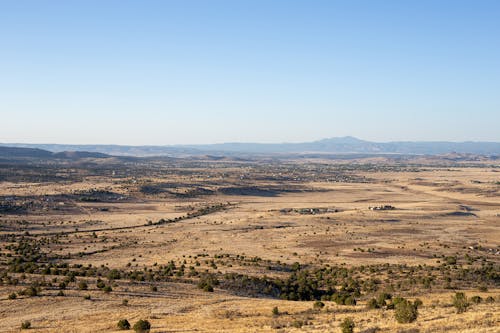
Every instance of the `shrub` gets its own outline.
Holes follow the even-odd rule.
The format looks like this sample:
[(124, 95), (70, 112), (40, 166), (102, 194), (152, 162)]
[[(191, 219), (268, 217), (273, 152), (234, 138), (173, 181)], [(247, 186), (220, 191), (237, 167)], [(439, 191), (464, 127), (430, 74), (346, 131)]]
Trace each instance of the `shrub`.
[(313, 308), (316, 309), (321, 309), (326, 306), (325, 305), (324, 303), (320, 301), (316, 301), (313, 305)]
[(214, 286), (219, 284), (219, 282), (216, 277), (215, 275), (209, 274), (205, 274), (205, 275), (201, 277), (198, 283), (198, 288), (208, 292), (213, 292), (214, 290)]
[(123, 307), (124, 306), (128, 306), (128, 299), (123, 299), (122, 302)]
[(423, 305), (423, 303), (421, 299), (417, 298), (416, 300), (415, 298), (414, 305), (415, 305), (417, 309)]
[(370, 309), (376, 309), (380, 308), (380, 307), (376, 299), (374, 298), (370, 299), (367, 303), (367, 308)]
[(88, 286), (86, 282), (84, 281), (80, 281), (78, 285), (78, 288), (81, 290), (87, 290), (88, 288)]
[(390, 300), (392, 299), (392, 295), (387, 293), (381, 293), (377, 298), (376, 302), (377, 300), (378, 307), (385, 307), (386, 305), (386, 300)]
[(279, 310), (277, 306), (275, 306), (272, 310), (272, 314), (275, 316), (279, 315)]
[(31, 327), (31, 322), (29, 321), (25, 321), (21, 323), (21, 329), (30, 329)]
[(295, 328), (300, 328), (305, 325), (308, 324), (302, 320), (294, 320), (290, 325)]
[(17, 298), (17, 294), (14, 292), (10, 294), (9, 293), (8, 299), (12, 300)]
[(486, 303), (494, 303), (495, 301), (494, 297), (490, 296), (489, 295), (486, 299)]
[(25, 295), (31, 297), (38, 296), (39, 292), (39, 288), (38, 288), (34, 286), (31, 286), (27, 288), (23, 291), (24, 296)]
[(129, 330), (131, 326), (127, 319), (122, 319), (118, 321), (117, 325), (118, 329), (123, 330)]
[(91, 295), (85, 295), (84, 298), (86, 300), (90, 300), (91, 299)]
[(457, 292), (453, 297), (452, 299), (453, 305), (456, 309), (458, 314), (459, 313), (462, 313), (466, 311), (469, 305), (467, 298), (463, 292)]
[(342, 333), (352, 333), (354, 329), (355, 325), (353, 320), (350, 318), (346, 318), (341, 322), (340, 326)]
[(477, 296), (472, 296), (470, 299), (471, 302), (477, 304), (481, 303), (483, 299), (480, 296), (476, 295)]
[(351, 296), (348, 296), (344, 301), (344, 305), (356, 305), (357, 303), (355, 298)]
[(106, 293), (110, 293), (112, 291), (112, 287), (108, 285), (109, 286), (105, 286), (102, 290)]
[(121, 278), (121, 274), (119, 270), (115, 269), (114, 269), (110, 271), (108, 275), (108, 279), (111, 280), (116, 280)]
[(396, 304), (395, 307), (395, 317), (398, 323), (410, 323), (416, 320), (418, 315), (417, 305), (405, 299)]
[(105, 283), (100, 279), (99, 280), (98, 278), (97, 283), (96, 285), (98, 289), (101, 289), (105, 287)]
[(404, 298), (398, 297), (394, 297), (391, 302), (387, 305), (387, 309), (395, 309), (395, 306), (399, 303), (405, 300)]
[(133, 328), (135, 332), (140, 333), (145, 333), (149, 332), (151, 328), (151, 324), (147, 320), (143, 320), (141, 319), (134, 324)]

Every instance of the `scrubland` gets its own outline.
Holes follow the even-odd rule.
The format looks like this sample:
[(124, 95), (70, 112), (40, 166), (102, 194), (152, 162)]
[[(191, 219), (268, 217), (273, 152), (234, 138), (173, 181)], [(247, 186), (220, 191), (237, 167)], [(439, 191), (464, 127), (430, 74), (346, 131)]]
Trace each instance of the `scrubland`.
[[(139, 318), (151, 322), (151, 332), (341, 332), (341, 324), (347, 317), (352, 319), (355, 332), (498, 332), (500, 325), (500, 168), (496, 161), (479, 162), (360, 160), (344, 161), (316, 160), (185, 160), (93, 161), (77, 164), (2, 164), (0, 170), (0, 332), (18, 332), (23, 322), (29, 322), (33, 332), (114, 332), (120, 319), (127, 319), (132, 326)], [(397, 322), (396, 315), (402, 301), (414, 307), (417, 316), (406, 323)], [(452, 300), (460, 291), (466, 295), (461, 308)]]

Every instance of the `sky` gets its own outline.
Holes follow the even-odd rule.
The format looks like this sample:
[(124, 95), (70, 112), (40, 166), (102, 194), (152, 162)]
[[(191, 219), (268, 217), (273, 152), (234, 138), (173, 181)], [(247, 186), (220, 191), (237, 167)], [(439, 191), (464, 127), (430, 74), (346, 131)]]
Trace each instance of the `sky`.
[(465, 1), (425, 0), (411, 1), (369, 0), (363, 1), (267, 0), (91, 1), (0, 0), (0, 142), (91, 144), (159, 145), (233, 142), (301, 142), (341, 136), (351, 136), (374, 141), (500, 141), (500, 1), (476, 0)]

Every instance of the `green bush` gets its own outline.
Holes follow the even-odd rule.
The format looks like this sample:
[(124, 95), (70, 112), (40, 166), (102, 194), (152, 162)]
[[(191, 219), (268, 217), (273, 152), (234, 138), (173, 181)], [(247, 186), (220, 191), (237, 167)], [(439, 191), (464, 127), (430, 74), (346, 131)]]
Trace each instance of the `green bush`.
[(9, 293), (8, 299), (12, 300), (17, 298), (17, 294), (14, 292), (10, 294)]
[(389, 301), (392, 299), (392, 295), (387, 293), (381, 293), (377, 298), (376, 302), (377, 300), (378, 307), (385, 307), (386, 305), (386, 300), (390, 300)]
[(457, 311), (457, 313), (461, 313), (466, 312), (469, 305), (467, 298), (463, 292), (457, 292), (452, 298), (452, 302)]
[(417, 308), (417, 309), (423, 305), (423, 303), (421, 299), (417, 298), (416, 300), (415, 298), (414, 304)]
[(211, 274), (204, 274), (200, 279), (197, 286), (201, 289), (208, 292), (213, 292), (214, 290), (214, 286), (218, 285), (220, 283), (219, 282), (215, 275)]
[(115, 269), (114, 269), (110, 271), (108, 275), (108, 279), (111, 280), (116, 280), (121, 278), (121, 274), (119, 270)]
[(21, 323), (21, 329), (30, 329), (31, 327), (31, 322), (29, 321), (25, 321)]
[(127, 319), (122, 319), (118, 321), (117, 325), (118, 329), (123, 330), (129, 330), (131, 326)]
[(344, 301), (344, 305), (356, 305), (357, 303), (355, 298), (351, 296), (348, 296)]
[(277, 306), (275, 306), (272, 310), (272, 314), (275, 316), (279, 315), (279, 310)]
[(477, 296), (472, 296), (470, 299), (471, 302), (476, 304), (480, 304), (481, 303), (483, 299), (480, 296), (476, 295)]
[(395, 306), (395, 317), (398, 323), (410, 323), (416, 320), (418, 315), (417, 305), (405, 299), (402, 299), (404, 300), (398, 302)]
[(39, 295), (39, 288), (38, 288), (34, 286), (31, 286), (27, 288), (23, 291), (23, 294), (30, 297), (34, 297)]
[(370, 299), (367, 303), (367, 308), (370, 309), (376, 309), (380, 308), (380, 307), (376, 299), (374, 298)]
[(151, 328), (151, 324), (147, 320), (143, 320), (141, 319), (134, 324), (133, 328), (135, 332), (140, 333), (145, 333), (149, 332)]
[(313, 308), (316, 309), (321, 309), (326, 306), (325, 305), (324, 303), (320, 301), (316, 301), (313, 305)]
[(87, 290), (88, 288), (88, 286), (86, 282), (84, 281), (80, 281), (78, 284), (78, 288), (81, 290)]
[(396, 305), (405, 300), (404, 298), (398, 297), (394, 297), (391, 302), (392, 303), (387, 304), (387, 309), (395, 309)]
[(341, 322), (340, 326), (342, 333), (352, 333), (354, 329), (355, 325), (353, 320), (350, 318), (346, 318)]
[(100, 279), (99, 280), (98, 278), (97, 283), (96, 285), (98, 289), (101, 289), (105, 287), (105, 283)]

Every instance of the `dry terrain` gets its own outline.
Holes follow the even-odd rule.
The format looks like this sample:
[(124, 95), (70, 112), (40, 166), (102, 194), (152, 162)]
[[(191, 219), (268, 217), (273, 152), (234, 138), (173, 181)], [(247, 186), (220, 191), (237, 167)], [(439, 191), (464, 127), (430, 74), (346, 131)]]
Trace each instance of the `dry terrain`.
[[(3, 163), (0, 169), (0, 332), (18, 332), (23, 322), (29, 321), (34, 332), (115, 332), (119, 319), (127, 319), (132, 325), (140, 319), (149, 320), (152, 332), (341, 332), (340, 324), (347, 318), (353, 318), (355, 332), (500, 332), (500, 166), (497, 161), (453, 162), (436, 159), (407, 161), (370, 159), (345, 161), (323, 160), (236, 160), (207, 158), (198, 160), (117, 160), (50, 163)], [(418, 299), (417, 318), (409, 323), (399, 323), (394, 316), (402, 297), (412, 303)], [(462, 312), (452, 302), (459, 292), (466, 294)]]

